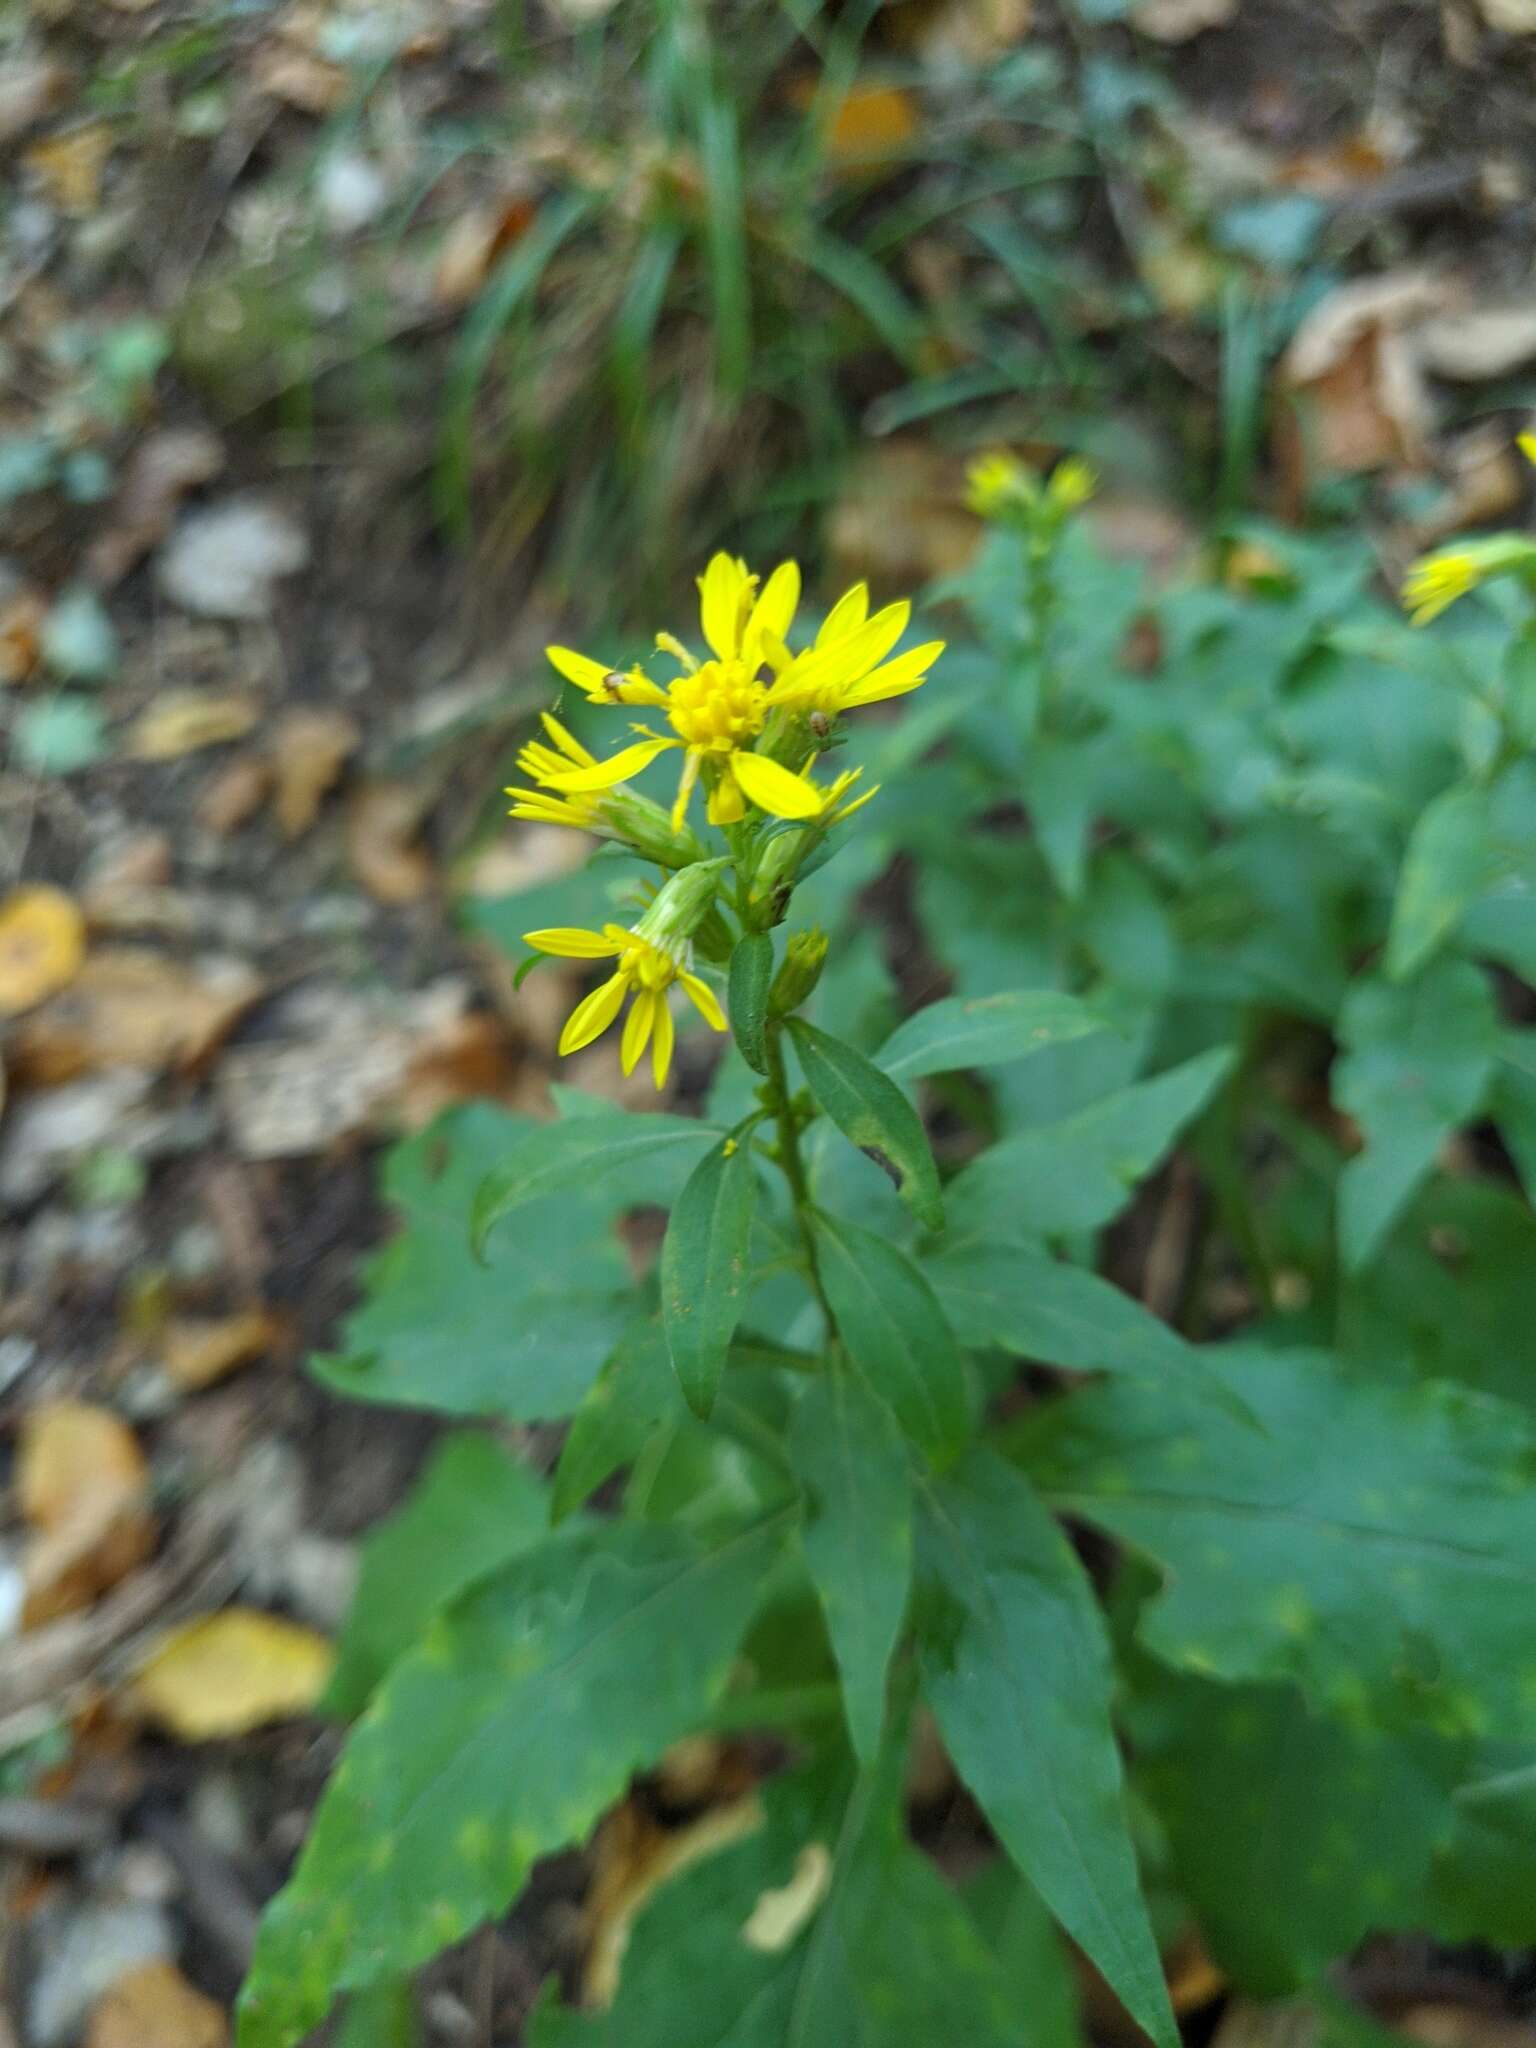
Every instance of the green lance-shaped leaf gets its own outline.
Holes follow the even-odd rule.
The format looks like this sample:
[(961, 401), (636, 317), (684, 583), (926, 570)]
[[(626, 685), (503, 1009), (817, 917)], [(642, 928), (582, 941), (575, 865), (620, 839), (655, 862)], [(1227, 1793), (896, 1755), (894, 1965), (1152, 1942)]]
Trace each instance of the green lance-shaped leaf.
[(531, 1202), (574, 1187), (591, 1188), (621, 1180), (637, 1164), (677, 1166), (724, 1135), (713, 1125), (660, 1113), (634, 1116), (614, 1109), (539, 1126), (522, 1139), (509, 1156), (486, 1177), (476, 1195), (471, 1214), (471, 1240), (477, 1255), (483, 1255), (491, 1231), (509, 1213)]
[(1123, 1209), (1136, 1183), (1158, 1163), (1186, 1123), (1200, 1112), (1231, 1069), (1233, 1053), (1220, 1047), (1151, 1078), (1108, 1095), (1056, 1123), (1024, 1131), (991, 1147), (955, 1177), (947, 1192), (953, 1227), (987, 1230), (1005, 1215), (1010, 1231), (1022, 1236), (1051, 1236), (1098, 1229)]
[(685, 1412), (660, 1321), (642, 1321), (631, 1324), (573, 1416), (554, 1476), (551, 1516), (558, 1523), (587, 1500), (618, 1468), (634, 1459), (659, 1428), (682, 1421)]
[(240, 2009), (239, 2048), (289, 2048), (322, 2019), (336, 1994), (400, 1975), (509, 1906), (538, 1857), (583, 1837), (631, 1776), (697, 1723), (722, 1685), (761, 1586), (787, 1534), (789, 1517), (780, 1513), (705, 1551), (682, 1529), (632, 1525), (558, 1536), (474, 1587), (436, 1619), (418, 1650), (397, 1665), (357, 1729), (326, 1791), (297, 1871), (265, 1916)]
[(660, 1255), (660, 1287), (663, 1322), (672, 1363), (688, 1403), (700, 1417), (707, 1417), (713, 1405), (727, 1351), (736, 1326), (747, 1281), (757, 1185), (750, 1145), (727, 1138), (709, 1152), (694, 1170), (672, 1209)]
[(1176, 2048), (1178, 2037), (1139, 1880), (1123, 1799), (1121, 1765), (1110, 1720), (1111, 1663), (1097, 1601), (1072, 1548), (1023, 1476), (989, 1451), (976, 1449), (953, 1471), (921, 1492), (918, 1623), (923, 1688), (951, 1757), (1007, 1851), (1159, 2048)]
[(1166, 1581), (1141, 1611), (1139, 1637), (1153, 1653), (1178, 1669), (1222, 1680), (1295, 1681), (1320, 1711), (1461, 1735), (1536, 1738), (1536, 1661), (1530, 1621), (1536, 1601), (1536, 1442), (1528, 1417), (1503, 1401), (1444, 1385), (1380, 1387), (1343, 1370), (1326, 1354), (1252, 1346), (1212, 1347), (1212, 1365), (1247, 1402), (1263, 1428), (1245, 1427), (1176, 1391), (1117, 1380), (1077, 1391), (1013, 1425), (1010, 1445), (1057, 1508), (1102, 1527), (1161, 1566)]
[(896, 1415), (908, 1437), (939, 1463), (954, 1454), (969, 1433), (973, 1413), (965, 1360), (931, 1286), (910, 1257), (884, 1239), (819, 1211), (815, 1217), (820, 1275), (844, 1345), (857, 1368)]
[(877, 1753), (884, 1724), (888, 1670), (905, 1615), (911, 1575), (912, 1537), (910, 1454), (892, 1410), (850, 1368), (838, 1365), (806, 1384), (795, 1406), (788, 1441), (790, 1460), (807, 1494), (800, 1535), (842, 1678), (849, 1729), (857, 1753), (867, 1763)]
[(1394, 904), (1385, 960), (1388, 975), (1395, 980), (1407, 979), (1431, 958), (1490, 880), (1494, 867), (1488, 794), (1479, 787), (1457, 787), (1442, 792), (1421, 812), (1408, 842)]
[(768, 1073), (766, 1034), (770, 991), (774, 974), (774, 943), (770, 933), (750, 933), (739, 940), (731, 954), (728, 985), (728, 1015), (735, 1043), (750, 1067), (761, 1076)]
[(1010, 1063), (1042, 1049), (1106, 1030), (1107, 1020), (1082, 998), (1052, 990), (1024, 990), (974, 997), (947, 997), (928, 1006), (900, 1024), (875, 1057), (876, 1064), (895, 1080), (912, 1080), (932, 1074)]
[(906, 1745), (889, 1740), (878, 1765), (849, 1788), (840, 1755), (775, 1779), (762, 1789), (760, 1821), (723, 1834), (725, 1845), (660, 1889), (641, 1909), (628, 1942), (614, 2005), (598, 2014), (562, 2008), (547, 1994), (530, 2020), (530, 2048), (908, 2048), (1012, 2048), (1038, 2040), (1039, 1988), (1019, 1980), (990, 1946), (955, 1889), (911, 1840), (901, 1802)]
[(815, 1101), (839, 1129), (892, 1177), (905, 1203), (931, 1228), (942, 1227), (943, 1214), (938, 1175), (924, 1130), (915, 1111), (889, 1076), (851, 1046), (794, 1017), (788, 1021), (805, 1077)]
[(1354, 984), (1344, 1002), (1337, 1032), (1345, 1050), (1333, 1069), (1333, 1092), (1338, 1105), (1356, 1119), (1365, 1137), (1365, 1150), (1347, 1163), (1339, 1182), (1340, 1253), (1348, 1270), (1357, 1271), (1371, 1258), (1413, 1192), (1427, 1175), (1445, 1138), (1476, 1115), (1493, 1080), (1500, 1037), (1497, 1011), (1486, 975), (1466, 961), (1442, 960), (1402, 987), (1371, 978)]
[(347, 1718), (359, 1713), (388, 1669), (419, 1640), (435, 1611), (471, 1581), (548, 1537), (551, 1498), (546, 1484), (487, 1433), (467, 1429), (443, 1438), (405, 1506), (369, 1535), (364, 1545), (357, 1590), (338, 1649), (338, 1658), (322, 1703), (324, 1710)]

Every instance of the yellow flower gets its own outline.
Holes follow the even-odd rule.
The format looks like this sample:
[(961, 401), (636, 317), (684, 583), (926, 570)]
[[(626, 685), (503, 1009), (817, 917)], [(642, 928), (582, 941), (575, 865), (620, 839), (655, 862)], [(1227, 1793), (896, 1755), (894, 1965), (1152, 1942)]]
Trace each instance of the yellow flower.
[(1517, 437), (1517, 443), (1521, 451), (1532, 464), (1536, 466), (1536, 432), (1521, 432)]
[(1422, 557), (1411, 566), (1402, 588), (1402, 600), (1410, 615), (1410, 623), (1415, 626), (1425, 625), (1483, 581), (1483, 571), (1475, 559), (1466, 552), (1449, 551), (1441, 554)]
[(544, 788), (526, 789), (508, 785), (505, 793), (516, 799), (509, 816), (572, 826), (597, 832), (603, 824), (602, 808), (594, 796), (557, 793), (549, 778), (570, 772), (573, 767), (590, 767), (597, 759), (553, 716), (545, 712), (540, 719), (553, 747), (531, 740), (518, 751), (517, 767), (523, 775)]
[(743, 561), (719, 552), (699, 580), (701, 627), (710, 655), (701, 664), (672, 634), (657, 635), (657, 648), (678, 662), (681, 673), (664, 685), (635, 670), (622, 675), (571, 649), (553, 646), (546, 651), (554, 668), (596, 702), (651, 706), (665, 713), (671, 737), (639, 727), (644, 737), (603, 762), (553, 773), (548, 786), (572, 796), (589, 795), (638, 773), (665, 750), (682, 750), (685, 757), (671, 823), (680, 830), (692, 790), (702, 774), (709, 792), (708, 817), (716, 825), (743, 818), (749, 805), (780, 819), (811, 821), (823, 815), (826, 794), (804, 773), (797, 773), (758, 747), (772, 721), (815, 714), (831, 720), (842, 711), (916, 688), (944, 644), (936, 641), (886, 662), (910, 617), (910, 604), (896, 603), (869, 617), (867, 588), (861, 583), (839, 600), (810, 649), (792, 656), (785, 642), (800, 594), (800, 572), (792, 561), (779, 565), (762, 586)]
[(1052, 474), (1047, 488), (1050, 501), (1062, 511), (1076, 510), (1090, 500), (1097, 490), (1097, 474), (1087, 462), (1076, 456), (1068, 456), (1059, 462)]
[(621, 1040), (621, 1063), (626, 1074), (632, 1072), (649, 1042), (652, 1046), (652, 1072), (658, 1090), (664, 1085), (672, 1058), (675, 1032), (667, 997), (674, 983), (680, 985), (713, 1030), (725, 1031), (727, 1022), (711, 989), (690, 970), (691, 950), (685, 943), (678, 951), (616, 924), (607, 924), (600, 933), (577, 928), (547, 928), (524, 934), (525, 942), (546, 955), (578, 959), (615, 958), (617, 970), (578, 1004), (563, 1028), (558, 1049), (562, 1055), (572, 1054), (593, 1042), (615, 1021), (628, 996), (634, 996)]
[(509, 814), (513, 817), (587, 830), (596, 835), (625, 842), (664, 867), (676, 867), (704, 858), (705, 850), (692, 832), (675, 830), (660, 805), (619, 783), (594, 792), (571, 792), (560, 787), (564, 776), (598, 766), (596, 757), (550, 714), (544, 713), (541, 720), (552, 746), (535, 740), (526, 743), (517, 756), (518, 769), (539, 787), (508, 787), (506, 793), (516, 799)]
[(1427, 623), (1471, 590), (1496, 577), (1510, 573), (1520, 574), (1529, 582), (1536, 579), (1536, 541), (1517, 533), (1503, 533), (1466, 541), (1458, 547), (1423, 556), (1410, 567), (1400, 594), (1415, 627)]
[(1035, 483), (1033, 475), (1019, 459), (1005, 450), (994, 450), (976, 458), (968, 465), (966, 502), (970, 510), (983, 518), (990, 518), (1009, 505), (1026, 503), (1034, 497)]

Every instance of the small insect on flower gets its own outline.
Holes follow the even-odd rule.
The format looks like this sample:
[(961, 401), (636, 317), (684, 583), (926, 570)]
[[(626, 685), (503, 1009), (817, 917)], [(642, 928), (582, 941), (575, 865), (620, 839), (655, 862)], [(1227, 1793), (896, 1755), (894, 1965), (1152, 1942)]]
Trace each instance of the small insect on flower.
[(918, 688), (945, 643), (934, 641), (887, 660), (908, 625), (912, 607), (904, 600), (870, 615), (868, 587), (859, 583), (833, 607), (811, 647), (793, 655), (786, 642), (800, 594), (800, 573), (793, 561), (780, 564), (763, 584), (744, 562), (720, 552), (699, 579), (701, 630), (710, 654), (701, 662), (670, 632), (656, 635), (657, 649), (677, 663), (680, 673), (662, 684), (637, 669), (621, 676), (594, 659), (558, 645), (546, 650), (553, 667), (595, 702), (652, 706), (666, 715), (670, 735), (638, 727), (642, 739), (592, 766), (574, 765), (550, 778), (548, 787), (573, 796), (589, 795), (638, 773), (665, 750), (681, 750), (685, 756), (671, 821), (680, 831), (692, 791), (702, 777), (708, 793), (707, 816), (717, 826), (739, 822), (752, 807), (779, 820), (814, 821), (824, 817), (825, 795), (805, 771), (786, 764), (804, 755), (805, 722), (820, 720), (816, 737), (824, 738), (841, 712)]

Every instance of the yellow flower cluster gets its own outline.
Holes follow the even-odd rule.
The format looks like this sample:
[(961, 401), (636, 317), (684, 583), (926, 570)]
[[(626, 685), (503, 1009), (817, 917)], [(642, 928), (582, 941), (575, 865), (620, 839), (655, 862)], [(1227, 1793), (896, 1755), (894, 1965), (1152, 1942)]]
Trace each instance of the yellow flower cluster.
[[(841, 713), (918, 688), (945, 644), (936, 640), (894, 655), (910, 619), (910, 603), (893, 603), (871, 614), (867, 586), (859, 583), (838, 600), (809, 648), (792, 653), (787, 643), (800, 593), (799, 569), (785, 561), (763, 582), (738, 559), (719, 552), (699, 579), (702, 660), (670, 632), (656, 635), (656, 648), (678, 671), (662, 682), (637, 667), (622, 673), (567, 647), (546, 650), (554, 669), (598, 705), (648, 706), (664, 718), (667, 731), (637, 725), (641, 738), (606, 757), (595, 756), (552, 714), (543, 716), (544, 738), (524, 745), (517, 762), (527, 786), (511, 787), (512, 816), (582, 829), (625, 842), (673, 874), (635, 927), (549, 928), (523, 935), (536, 952), (563, 958), (616, 960), (615, 971), (571, 1012), (558, 1043), (561, 1054), (574, 1053), (602, 1034), (631, 1001), (621, 1041), (622, 1067), (630, 1073), (650, 1044), (656, 1085), (665, 1083), (675, 1043), (668, 994), (678, 985), (714, 1030), (727, 1028), (715, 995), (692, 970), (693, 938), (712, 906), (723, 860), (711, 860), (686, 822), (690, 796), (702, 780), (709, 823), (730, 828), (761, 814), (808, 828), (774, 841), (758, 866), (760, 887), (791, 886), (803, 847), (876, 794), (873, 788), (853, 794), (863, 772), (855, 766), (819, 783), (812, 771)], [(669, 813), (630, 787), (628, 781), (669, 750), (683, 754), (676, 798)]]
[(857, 584), (833, 607), (810, 649), (793, 655), (785, 643), (801, 591), (795, 563), (782, 563), (762, 585), (742, 561), (720, 552), (699, 579), (702, 635), (710, 654), (700, 662), (673, 634), (658, 634), (656, 646), (680, 671), (667, 682), (656, 682), (638, 668), (621, 675), (591, 657), (557, 645), (546, 650), (555, 669), (596, 703), (648, 706), (663, 714), (670, 733), (637, 727), (644, 737), (601, 762), (554, 769), (540, 778), (549, 791), (580, 798), (622, 784), (669, 749), (684, 755), (671, 826), (681, 831), (692, 791), (703, 776), (710, 824), (738, 823), (752, 807), (775, 818), (826, 824), (873, 796), (873, 788), (850, 804), (844, 802), (852, 775), (819, 787), (809, 773), (829, 724), (842, 712), (919, 687), (945, 643), (932, 641), (888, 660), (910, 619), (910, 603), (892, 603), (870, 616), (867, 587)]

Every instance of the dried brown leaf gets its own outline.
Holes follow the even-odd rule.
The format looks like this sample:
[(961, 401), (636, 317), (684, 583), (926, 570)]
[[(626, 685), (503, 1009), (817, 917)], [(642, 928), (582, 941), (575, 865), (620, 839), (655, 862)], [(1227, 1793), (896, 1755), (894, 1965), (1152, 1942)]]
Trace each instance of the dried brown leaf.
[(187, 964), (147, 948), (119, 946), (94, 951), (70, 985), (18, 1026), (13, 1043), (13, 1071), (35, 1085), (56, 1085), (84, 1073), (120, 1066), (190, 1071), (208, 1058), (262, 991), (262, 981), (247, 963), (227, 958)]
[(24, 153), (24, 162), (42, 188), (50, 203), (63, 213), (73, 217), (87, 217), (96, 211), (100, 201), (102, 180), (113, 145), (112, 129), (106, 121), (91, 121), (31, 145)]
[(47, 616), (48, 606), (39, 592), (25, 587), (13, 593), (0, 607), (0, 685), (10, 685), (26, 681), (36, 670), (40, 654), (42, 629)]
[(1169, 44), (1182, 43), (1209, 29), (1226, 25), (1236, 16), (1238, 0), (1138, 0), (1130, 15), (1133, 26), (1147, 37)]
[(182, 1392), (199, 1391), (270, 1352), (279, 1335), (277, 1319), (266, 1309), (254, 1308), (230, 1316), (214, 1318), (172, 1317), (165, 1325), (158, 1340), (160, 1353), (168, 1378)]
[(269, 750), (275, 783), (274, 808), (280, 829), (287, 840), (297, 838), (313, 826), (325, 794), (334, 786), (362, 737), (357, 723), (347, 712), (333, 708), (299, 708), (286, 713), (273, 728)]
[(263, 754), (247, 753), (235, 758), (212, 774), (204, 785), (195, 805), (195, 817), (200, 829), (220, 837), (228, 836), (250, 821), (266, 803), (273, 784), (273, 765)]
[(403, 782), (378, 780), (362, 784), (355, 793), (348, 814), (347, 839), (350, 864), (357, 879), (377, 902), (402, 905), (418, 900), (431, 888), (434, 878), (433, 862), (418, 837), (428, 802), (422, 792)]
[(136, 720), (128, 735), (126, 751), (131, 758), (147, 761), (163, 761), (241, 738), (255, 726), (261, 712), (257, 699), (242, 693), (211, 694), (193, 690), (170, 690), (155, 699)]
[(347, 91), (347, 74), (340, 65), (287, 43), (273, 43), (257, 53), (250, 72), (256, 89), (305, 113), (322, 116), (336, 111)]
[(109, 526), (93, 543), (87, 555), (87, 569), (95, 582), (107, 588), (121, 579), (171, 528), (179, 503), (186, 493), (216, 476), (225, 464), (224, 444), (209, 430), (193, 427), (171, 427), (149, 435), (133, 452), (111, 510)]
[(1279, 367), (1279, 385), (1286, 402), (1278, 411), (1278, 452), (1292, 504), (1299, 504), (1313, 475), (1361, 473), (1394, 464), (1423, 465), (1434, 415), (1412, 331), (1449, 304), (1451, 293), (1444, 280), (1424, 270), (1407, 270), (1345, 284), (1328, 295), (1301, 323)]
[(529, 195), (517, 193), (496, 204), (469, 207), (450, 224), (440, 246), (433, 274), (432, 291), (436, 303), (447, 308), (466, 305), (479, 293), (494, 262), (526, 232), (536, 216), (536, 204)]
[(24, 1625), (29, 1627), (81, 1609), (143, 1561), (153, 1547), (155, 1530), (148, 1506), (148, 1468), (133, 1432), (110, 1410), (61, 1399), (32, 1409), (22, 1420), (18, 1453), (17, 1490), (21, 1513), (33, 1532), (23, 1556)]
[(230, 2038), (229, 2024), (221, 2007), (187, 1982), (172, 1962), (160, 1958), (143, 1964), (119, 1977), (92, 2011), (85, 2039), (85, 2048), (225, 2048)]

